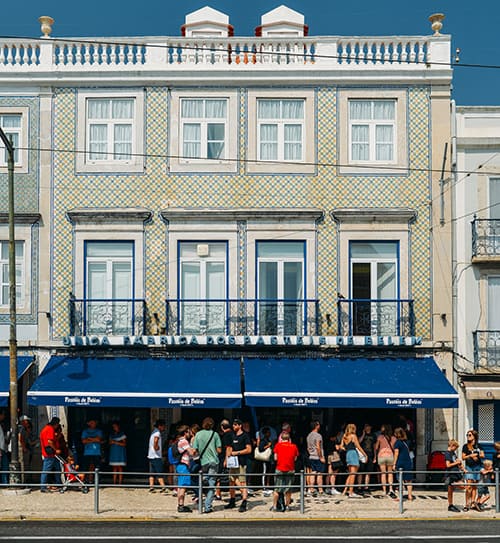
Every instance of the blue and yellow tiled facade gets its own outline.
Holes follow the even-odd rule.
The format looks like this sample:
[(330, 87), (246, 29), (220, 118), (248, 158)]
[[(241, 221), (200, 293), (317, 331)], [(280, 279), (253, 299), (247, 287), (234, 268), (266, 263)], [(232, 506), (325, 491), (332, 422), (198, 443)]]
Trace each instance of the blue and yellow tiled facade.
[[(145, 295), (150, 311), (163, 315), (167, 286), (166, 263), (168, 254), (166, 226), (157, 213), (161, 210), (170, 207), (257, 208), (261, 207), (318, 208), (325, 211), (324, 219), (318, 224), (317, 293), (322, 313), (336, 313), (338, 282), (337, 226), (328, 212), (334, 208), (365, 207), (406, 207), (415, 210), (418, 218), (411, 227), (410, 277), (409, 294), (415, 301), (417, 335), (427, 338), (431, 336), (431, 310), (432, 292), (429, 202), (432, 198), (429, 168), (431, 163), (429, 127), (430, 123), (429, 88), (425, 86), (407, 87), (409, 171), (398, 175), (340, 175), (336, 165), (339, 161), (338, 140), (338, 87), (316, 87), (316, 172), (312, 174), (250, 174), (247, 170), (247, 88), (239, 89), (239, 170), (233, 174), (174, 174), (168, 172), (168, 155), (171, 150), (169, 139), (169, 90), (165, 87), (148, 87), (145, 94), (145, 170), (139, 174), (76, 174), (76, 154), (61, 151), (77, 148), (77, 89), (66, 88), (56, 89), (54, 94), (53, 147), (61, 152), (54, 153), (53, 188), (54, 229), (53, 300), (53, 336), (58, 338), (68, 334), (69, 327), (68, 304), (70, 293), (74, 291), (75, 264), (73, 251), (72, 226), (65, 215), (68, 210), (76, 208), (107, 208), (146, 207), (154, 213), (152, 219), (146, 226), (146, 244)], [(245, 234), (243, 226), (239, 224), (239, 295), (245, 298)], [(336, 334), (333, 326), (323, 333)]]

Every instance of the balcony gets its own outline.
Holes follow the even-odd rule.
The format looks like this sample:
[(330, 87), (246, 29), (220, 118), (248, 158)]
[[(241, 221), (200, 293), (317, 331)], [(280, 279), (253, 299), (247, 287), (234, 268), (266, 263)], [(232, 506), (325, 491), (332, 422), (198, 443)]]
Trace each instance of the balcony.
[(319, 304), (317, 300), (295, 299), (280, 300), (276, 299), (216, 299), (210, 300), (188, 299), (171, 299), (166, 301), (166, 334), (171, 335), (231, 335), (235, 336), (290, 335), (319, 335)]
[(500, 220), (496, 219), (474, 219), (472, 222), (472, 258), (473, 262), (489, 262), (496, 261), (500, 262)]
[(413, 304), (413, 300), (387, 299), (339, 299), (337, 303), (338, 307), (338, 336), (415, 336), (415, 320)]
[(72, 298), (70, 302), (70, 336), (104, 335), (109, 336), (117, 336), (146, 335), (146, 304), (144, 299), (78, 299)]
[(500, 371), (500, 330), (478, 330), (473, 332), (474, 358), (474, 368), (477, 369)]

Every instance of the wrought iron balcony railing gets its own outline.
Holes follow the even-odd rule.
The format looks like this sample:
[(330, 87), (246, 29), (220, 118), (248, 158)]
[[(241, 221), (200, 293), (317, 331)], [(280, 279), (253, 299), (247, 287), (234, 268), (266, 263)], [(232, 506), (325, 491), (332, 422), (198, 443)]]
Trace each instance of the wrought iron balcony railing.
[(346, 336), (351, 335), (369, 336), (373, 335), (384, 336), (415, 336), (415, 322), (413, 300), (389, 299), (339, 299), (337, 303), (338, 307), (338, 335)]
[(474, 219), (472, 222), (472, 257), (493, 257), (500, 256), (500, 220), (496, 219)]
[(212, 299), (208, 300), (192, 299), (168, 299), (166, 303), (166, 333), (176, 335), (212, 335), (216, 334), (227, 335), (319, 335), (319, 305), (317, 300), (297, 299)]
[(97, 335), (119, 336), (130, 335), (146, 335), (146, 304), (144, 299), (79, 299), (71, 298), (70, 303), (70, 335), (76, 336)]
[(477, 370), (479, 368), (494, 369), (500, 372), (500, 330), (478, 330), (473, 332), (474, 358), (474, 366)]

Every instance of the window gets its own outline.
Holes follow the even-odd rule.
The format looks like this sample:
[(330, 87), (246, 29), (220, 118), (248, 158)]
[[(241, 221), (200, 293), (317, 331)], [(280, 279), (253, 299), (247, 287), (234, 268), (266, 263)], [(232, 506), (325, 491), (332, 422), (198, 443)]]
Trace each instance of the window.
[[(9, 139), (11, 136), (14, 149), (14, 162), (16, 173), (28, 173), (28, 129), (29, 107), (8, 107), (0, 107), (0, 126)], [(0, 167), (1, 171), (6, 171), (8, 158), (8, 152), (0, 139)]]
[(78, 132), (78, 145), (87, 152), (77, 154), (77, 167), (78, 171), (132, 172), (141, 171), (143, 167), (143, 110), (143, 94), (139, 92), (117, 92), (105, 95), (95, 92), (79, 93), (78, 113), (79, 123), (82, 128)]
[[(0, 241), (0, 259), (1, 273), (0, 306), (9, 306), (9, 292), (10, 288), (9, 275), (9, 241)], [(16, 241), (15, 246), (16, 274), (16, 307), (23, 307), (25, 294), (24, 291), (25, 276), (24, 247), (24, 241)]]
[(258, 160), (286, 161), (303, 161), (304, 108), (305, 100), (287, 99), (257, 99), (258, 128)]
[(183, 333), (199, 334), (204, 333), (214, 334), (224, 332), (226, 316), (226, 262), (227, 244), (223, 242), (216, 243), (190, 242), (182, 242), (179, 247), (180, 263), (180, 321)]
[[(14, 149), (14, 161), (15, 165), (19, 165), (19, 158), (20, 156), (18, 147), (20, 147), (22, 122), (22, 116), (19, 114), (4, 114), (0, 116), (0, 128), (2, 128), (8, 139), (11, 139)], [(0, 140), (0, 146), (3, 150), (0, 157), (0, 165), (6, 166), (8, 161), (8, 153), (2, 142)]]
[(259, 319), (259, 334), (278, 334), (293, 335), (302, 334), (304, 314), (304, 264), (305, 242), (280, 242), (266, 241), (258, 243), (257, 247)]
[(398, 299), (399, 292), (398, 283), (398, 242), (350, 242), (350, 267), (351, 301), (350, 314), (354, 335), (399, 335), (398, 326), (401, 311)]
[(182, 136), (183, 148), (182, 159), (220, 159), (226, 157), (226, 148), (225, 144), (227, 117), (227, 99), (191, 99), (187, 98), (181, 100)]
[(350, 153), (350, 162), (395, 162), (395, 142), (396, 108), (395, 100), (349, 100)]
[(86, 242), (86, 290), (85, 311), (87, 322), (87, 333), (96, 334), (131, 334), (133, 329), (134, 309), (133, 266), (134, 246), (133, 242), (96, 242)]

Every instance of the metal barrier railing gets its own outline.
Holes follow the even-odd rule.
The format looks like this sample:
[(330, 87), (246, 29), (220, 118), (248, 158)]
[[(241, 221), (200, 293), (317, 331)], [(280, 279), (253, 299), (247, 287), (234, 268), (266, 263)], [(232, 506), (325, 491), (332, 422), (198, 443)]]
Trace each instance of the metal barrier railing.
[[(83, 476), (83, 486), (94, 491), (94, 514), (98, 515), (100, 511), (100, 490), (107, 488), (122, 488), (145, 489), (150, 488), (149, 481), (150, 477), (167, 479), (172, 478), (174, 484), (165, 484), (163, 488), (173, 490), (179, 487), (174, 481), (187, 474), (177, 473), (124, 472), (124, 476), (131, 478), (138, 478), (145, 479), (146, 483), (126, 483), (118, 485), (101, 481), (103, 476), (111, 477), (116, 473), (103, 471), (97, 469), (91, 472), (78, 470), (78, 475)], [(411, 485), (415, 488), (430, 487), (444, 490), (446, 476), (450, 472), (435, 470), (404, 470), (413, 475)], [(204, 503), (204, 490), (211, 488), (204, 483), (208, 476), (221, 479), (230, 477), (229, 473), (206, 473), (201, 472), (191, 474), (192, 484), (183, 488), (197, 494), (197, 507), (198, 513), (202, 514)], [(290, 487), (291, 491), (299, 493), (298, 501), (300, 514), (305, 514), (305, 499), (307, 495), (307, 476), (317, 475), (302, 470), (294, 473), (295, 482)], [(386, 487), (397, 487), (398, 491), (399, 513), (404, 514), (404, 487), (407, 483), (403, 480), (403, 470), (399, 470), (385, 473), (393, 476), (393, 484), (387, 482)], [(40, 475), (44, 473), (59, 478), (59, 482), (50, 483), (50, 486), (58, 488), (62, 493), (68, 488), (77, 485), (69, 485), (60, 479), (66, 473), (62, 471), (22, 471), (15, 474), (32, 479), (34, 475)], [(341, 484), (323, 484), (314, 486), (324, 492), (337, 488), (344, 488), (362, 486), (377, 489), (381, 486), (380, 482), (365, 484), (356, 483), (347, 485), (345, 481)], [(490, 488), (494, 488), (495, 504), (495, 512), (500, 514), (500, 472), (497, 468), (494, 472), (494, 482), (484, 485)], [(20, 488), (38, 489), (42, 488), (42, 483), (11, 482), (7, 484), (0, 484), (0, 489), (5, 488), (13, 489)], [(257, 477), (276, 477), (275, 473), (260, 473), (246, 473), (246, 478)], [(231, 489), (238, 491), (240, 487), (233, 487), (228, 484), (221, 484), (217, 487), (222, 491), (227, 491)], [(270, 485), (258, 484), (251, 484), (252, 489), (263, 490)], [(364, 475), (377, 476), (375, 472), (365, 472), (357, 471), (355, 477)], [(336, 472), (335, 477), (347, 477), (351, 474), (346, 472)], [(454, 483), (455, 488), (466, 486), (467, 480)], [(0, 471), (0, 481), (4, 474), (12, 475), (12, 472)], [(415, 480), (420, 476), (427, 480), (421, 481)], [(325, 473), (323, 477), (328, 477), (333, 474)], [(442, 479), (437, 481), (428, 478)]]

